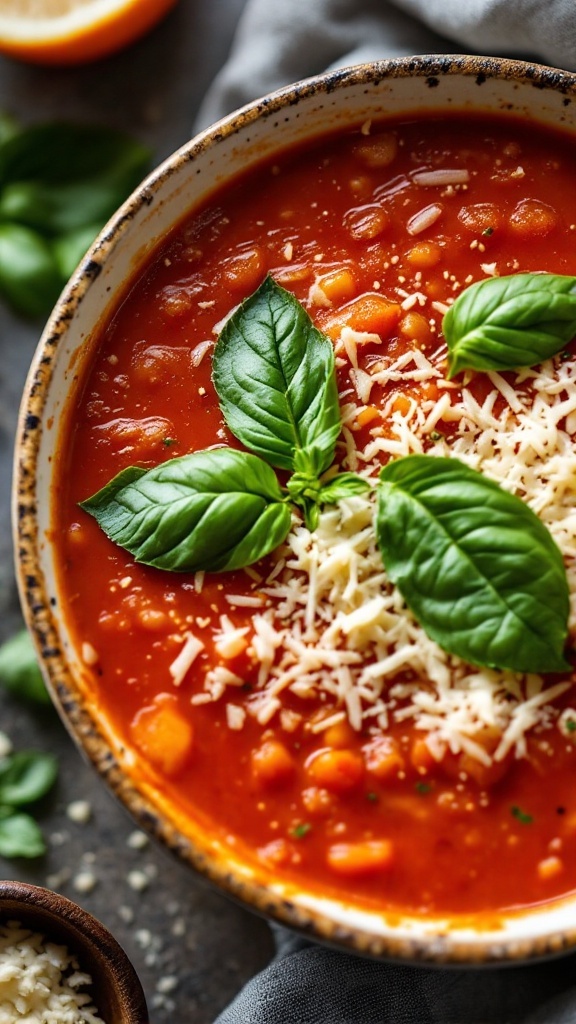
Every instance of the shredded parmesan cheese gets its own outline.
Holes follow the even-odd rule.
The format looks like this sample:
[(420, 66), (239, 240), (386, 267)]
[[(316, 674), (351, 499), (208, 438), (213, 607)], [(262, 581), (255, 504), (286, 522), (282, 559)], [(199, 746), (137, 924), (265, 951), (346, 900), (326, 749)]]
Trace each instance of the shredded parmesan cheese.
[(62, 945), (47, 941), (42, 936), (15, 922), (0, 925), (0, 1024), (14, 1024), (17, 1020), (31, 1024), (105, 1024), (85, 989), (92, 984), (92, 978), (80, 969), (75, 956)]
[[(572, 684), (567, 677), (547, 686), (541, 676), (474, 668), (444, 651), (425, 634), (387, 578), (373, 532), (374, 499), (370, 494), (351, 497), (323, 510), (314, 533), (298, 521), (257, 593), (258, 608), (248, 634), (229, 626), (231, 644), (241, 632), (257, 668), (256, 684), (246, 710), (263, 726), (277, 715), (286, 729), (290, 720), (283, 705), (285, 693), (306, 701), (313, 697), (326, 701), (326, 713), (312, 727), (316, 733), (345, 716), (354, 729), (383, 729), (392, 721), (408, 721), (425, 735), (431, 754), (439, 760), (447, 750), (464, 753), (484, 764), (502, 760), (512, 751), (516, 757), (525, 757), (527, 733), (557, 726), (567, 735), (576, 723), (576, 713), (558, 713), (553, 704)], [(359, 406), (348, 393), (344, 413), (344, 467), (374, 479), (384, 460), (426, 450), (440, 456), (453, 455), (521, 497), (542, 518), (565, 556), (572, 599), (570, 631), (576, 633), (576, 453), (571, 435), (576, 425), (576, 364), (558, 359), (518, 372), (514, 387), (496, 371), (486, 375), (492, 387), (481, 403), (465, 385), (460, 391), (443, 379), (443, 365), (416, 348), (394, 359), (382, 358), (370, 374), (357, 368), (355, 332), (345, 327), (339, 345), (346, 351)], [(351, 425), (369, 396), (369, 384), (437, 382), (439, 397), (407, 402), (400, 410), (391, 397), (384, 401), (381, 420), (393, 429), (375, 432), (363, 449), (357, 449)], [(204, 688), (192, 701), (217, 700), (244, 681), (221, 665), (206, 674)], [(429, 434), (441, 423), (456, 424), (449, 443), (441, 432), (430, 447)], [(490, 753), (480, 739), (486, 728), (497, 731), (501, 739)], [(240, 728), (237, 712), (226, 710), (230, 728)], [(228, 598), (233, 603), (242, 604), (238, 596)]]
[(187, 633), (184, 644), (178, 655), (169, 667), (169, 671), (175, 686), (180, 686), (193, 663), (197, 657), (204, 648), (204, 643), (192, 633)]

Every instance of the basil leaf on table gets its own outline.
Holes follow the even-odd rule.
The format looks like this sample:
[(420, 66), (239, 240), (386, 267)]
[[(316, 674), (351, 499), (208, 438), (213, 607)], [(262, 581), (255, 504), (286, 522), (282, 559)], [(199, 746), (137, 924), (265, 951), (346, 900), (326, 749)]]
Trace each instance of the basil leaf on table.
[(7, 858), (23, 857), (32, 858), (42, 856), (46, 851), (46, 846), (40, 828), (30, 815), (20, 812), (13, 812), (11, 808), (0, 807), (0, 856)]
[(34, 317), (46, 315), (56, 300), (66, 281), (104, 224), (145, 174), (150, 160), (149, 150), (130, 138), (108, 128), (62, 124), (45, 124), (19, 129), (0, 121), (0, 294), (17, 313)]
[(9, 692), (18, 697), (38, 703), (47, 705), (51, 703), (49, 695), (44, 683), (30, 636), (26, 630), (22, 629), (0, 646), (0, 683)]
[(0, 761), (0, 805), (9, 805), (13, 807), (29, 804), (38, 800), (45, 795), (52, 787), (56, 779), (58, 771), (57, 761), (52, 755), (36, 752), (21, 751), (11, 755)]
[(54, 304), (65, 282), (60, 273), (53, 253), (48, 242), (35, 232), (28, 228), (17, 224), (0, 223), (0, 293), (16, 311), (24, 315), (41, 316)]
[[(304, 309), (294, 296), (267, 277), (257, 291), (243, 303), (223, 327), (215, 348), (213, 363), (213, 379), (225, 420), (236, 437), (273, 466), (289, 470), (296, 468), (319, 475), (331, 465), (341, 425), (332, 342), (315, 327)], [(295, 462), (296, 452), (301, 454), (299, 466)]]
[(58, 122), (49, 122), (25, 127), (4, 140), (0, 148), (0, 188), (11, 182), (40, 182), (45, 185), (61, 185), (82, 181), (113, 181), (119, 189), (130, 190), (134, 182), (135, 175), (144, 176), (151, 156), (147, 148), (122, 133), (106, 127)]
[(162, 569), (193, 572), (198, 570), (219, 571), (241, 568), (258, 560), (282, 543), (290, 530), (291, 516), (274, 471), (257, 456), (226, 448), (194, 453), (170, 460), (148, 471), (134, 467), (124, 470), (99, 492), (81, 504), (97, 521), (109, 538), (130, 552), (138, 562)]
[(390, 463), (380, 472), (376, 526), (377, 536), (385, 568), (426, 633), (444, 649), (474, 664), (522, 672), (562, 672), (571, 669), (563, 654), (567, 636), (569, 593), (562, 555), (543, 523), (521, 500), (457, 460), (413, 454)]
[(463, 369), (488, 370), (503, 370), (538, 364), (562, 350), (576, 336), (576, 277), (550, 274), (527, 273), (509, 276), (490, 278), (472, 285), (461, 293), (443, 318), (443, 332), (448, 346), (449, 358), (448, 378), (452, 378)]

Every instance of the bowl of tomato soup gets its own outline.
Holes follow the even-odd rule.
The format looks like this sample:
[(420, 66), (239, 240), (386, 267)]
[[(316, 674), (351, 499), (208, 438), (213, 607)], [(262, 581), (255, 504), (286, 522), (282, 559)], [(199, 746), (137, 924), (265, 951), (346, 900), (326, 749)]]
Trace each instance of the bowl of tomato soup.
[(440, 963), (505, 962), (560, 953), (576, 943), (576, 698), (573, 667), (576, 503), (576, 277), (576, 79), (568, 73), (528, 64), (477, 57), (421, 57), (344, 69), (280, 90), (206, 130), (157, 168), (108, 224), (68, 285), (44, 332), (28, 378), (21, 411), (15, 480), (15, 532), (21, 600), (55, 704), (84, 753), (138, 822), (191, 867), (249, 907), (312, 936), (368, 955)]

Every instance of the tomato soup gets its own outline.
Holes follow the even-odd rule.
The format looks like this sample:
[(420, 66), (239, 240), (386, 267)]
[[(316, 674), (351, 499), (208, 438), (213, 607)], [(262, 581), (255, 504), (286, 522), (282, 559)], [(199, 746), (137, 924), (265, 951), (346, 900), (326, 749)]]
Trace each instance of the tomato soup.
[(133, 774), (144, 776), (182, 813), (282, 880), (373, 909), (468, 914), (539, 903), (576, 889), (576, 701), (572, 673), (522, 673), (472, 666), (443, 650), (424, 633), (387, 577), (374, 537), (372, 492), (355, 494), (322, 508), (314, 530), (295, 512), (289, 536), (274, 552), (244, 569), (227, 572), (168, 572), (140, 564), (112, 542), (78, 505), (130, 465), (147, 469), (195, 450), (242, 446), (225, 425), (212, 378), (212, 353), (224, 321), (269, 276), (295, 296), (334, 346), (342, 426), (336, 449), (336, 467), (374, 480), (387, 461), (418, 452), (459, 458), (523, 499), (545, 523), (563, 554), (571, 590), (576, 586), (576, 457), (576, 363), (569, 349), (537, 366), (505, 372), (464, 372), (449, 380), (441, 319), (459, 294), (472, 282), (519, 273), (576, 274), (576, 154), (571, 141), (510, 121), (453, 118), (370, 125), (283, 156), (219, 193), (182, 223), (144, 267), (98, 341), (62, 431), (54, 509), (60, 578), (69, 620), (98, 706), (134, 754)]

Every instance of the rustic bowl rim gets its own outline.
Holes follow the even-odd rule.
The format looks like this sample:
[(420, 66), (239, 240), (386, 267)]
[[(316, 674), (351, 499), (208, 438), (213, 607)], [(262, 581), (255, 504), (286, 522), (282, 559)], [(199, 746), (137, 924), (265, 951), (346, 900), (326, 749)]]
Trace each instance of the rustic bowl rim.
[[(288, 86), (243, 107), (198, 134), (154, 170), (105, 227), (67, 286), (46, 326), (27, 380), (19, 419), (13, 499), (16, 569), (23, 611), (38, 650), (49, 689), (74, 740), (117, 798), (127, 807), (139, 825), (218, 888), (255, 911), (321, 941), (364, 955), (423, 964), (461, 965), (514, 963), (556, 955), (576, 948), (576, 922), (549, 933), (499, 941), (493, 934), (482, 942), (482, 931), (474, 932), (474, 942), (451, 935), (451, 915), (430, 934), (402, 936), (392, 927), (387, 935), (375, 937), (369, 930), (361, 912), (355, 925), (343, 924), (332, 917), (327, 901), (292, 899), (263, 881), (250, 879), (233, 863), (198, 850), (135, 785), (118, 762), (108, 742), (101, 736), (75, 685), (60, 646), (55, 613), (50, 606), (41, 572), (34, 481), (40, 442), (43, 407), (58, 346), (91, 287), (139, 211), (151, 203), (157, 190), (183, 162), (189, 162), (222, 140), (232, 137), (261, 119), (267, 119), (311, 96), (331, 97), (341, 86), (355, 85), (372, 88), (389, 79), (413, 77), (424, 79), (431, 89), (443, 75), (458, 75), (476, 79), (476, 85), (491, 79), (528, 81), (537, 89), (550, 89), (563, 95), (565, 105), (576, 101), (576, 75), (562, 70), (511, 59), (462, 55), (426, 55), (373, 62), (329, 72)], [(574, 897), (554, 901), (560, 909), (575, 905)], [(539, 908), (527, 908), (518, 917), (532, 920)]]

